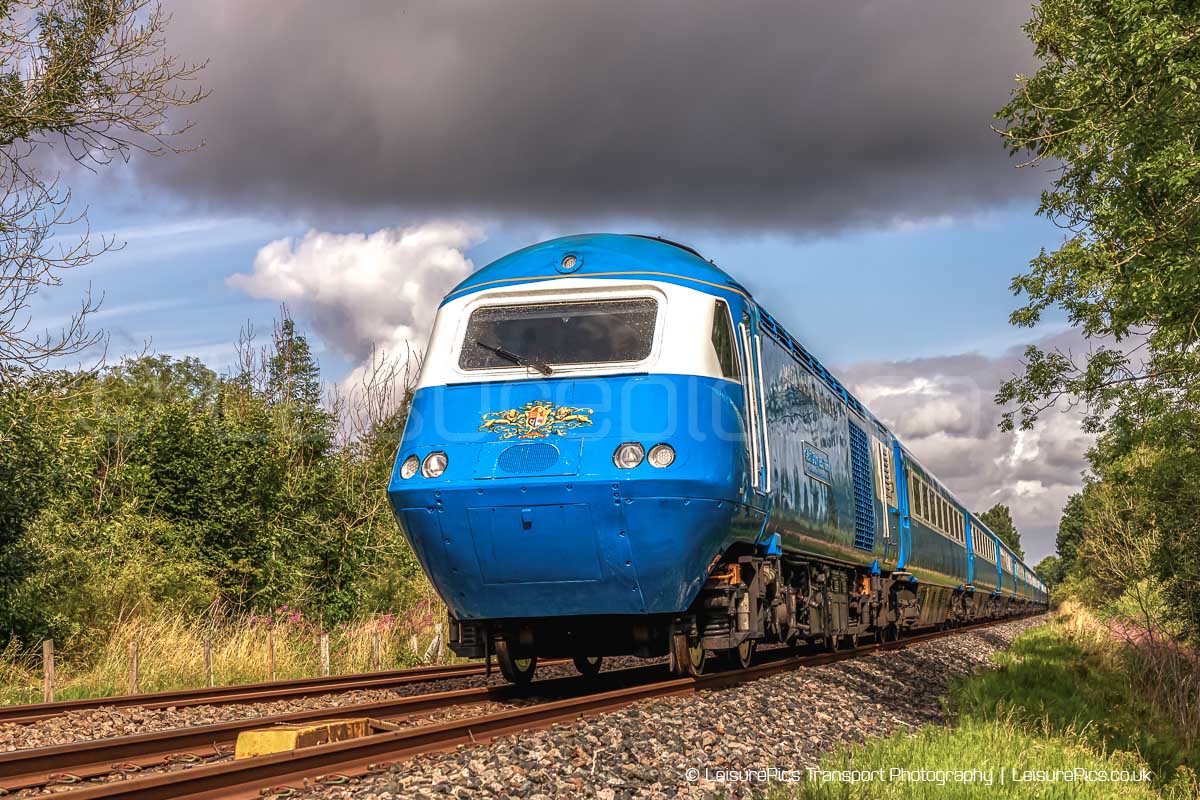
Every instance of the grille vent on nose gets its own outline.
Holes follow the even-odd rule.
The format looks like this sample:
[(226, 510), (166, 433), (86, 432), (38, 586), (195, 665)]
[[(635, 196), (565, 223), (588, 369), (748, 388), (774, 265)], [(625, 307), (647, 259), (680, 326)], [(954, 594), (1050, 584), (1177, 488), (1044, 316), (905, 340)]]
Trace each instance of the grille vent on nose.
[(497, 462), (498, 469), (504, 472), (512, 474), (525, 474), (541, 472), (548, 470), (558, 461), (559, 451), (554, 445), (542, 443), (516, 445), (506, 448), (499, 456)]

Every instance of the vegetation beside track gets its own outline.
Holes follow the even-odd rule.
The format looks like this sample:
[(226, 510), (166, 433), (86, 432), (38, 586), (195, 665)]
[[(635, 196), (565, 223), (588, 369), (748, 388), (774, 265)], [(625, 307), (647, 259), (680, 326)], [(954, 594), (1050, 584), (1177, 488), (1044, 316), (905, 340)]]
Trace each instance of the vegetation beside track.
[[(945, 702), (953, 723), (947, 726), (928, 726), (911, 733), (903, 732), (831, 754), (821, 764), (822, 770), (880, 770), (890, 778), (889, 770), (978, 770), (993, 777), (991, 786), (982, 781), (906, 782), (895, 780), (852, 782), (811, 780), (798, 788), (777, 788), (771, 795), (778, 800), (791, 796), (814, 800), (829, 798), (1011, 798), (1015, 800), (1055, 798), (1156, 798), (1178, 800), (1199, 796), (1200, 739), (1195, 728), (1186, 729), (1179, 709), (1160, 704), (1165, 695), (1148, 693), (1139, 676), (1146, 655), (1132, 651), (1079, 606), (1067, 606), (1047, 624), (1024, 632), (1008, 649), (993, 656), (998, 668), (955, 684)], [(1012, 781), (1014, 768), (1020, 773), (1030, 770), (1152, 771), (1149, 783)]]
[[(281, 680), (321, 676), (320, 627), (300, 614), (283, 608), (274, 614), (260, 615), (242, 614), (193, 616), (178, 612), (162, 611), (120, 620), (95, 648), (64, 652), (56, 657), (56, 700), (119, 695), (129, 692), (130, 643), (139, 644), (139, 692), (200, 688), (208, 685), (203, 651), (206, 638), (212, 645), (214, 682), (218, 685), (255, 683), (269, 680), (271, 637), (274, 642), (275, 678)], [(337, 675), (416, 666), (431, 643), (444, 613), (439, 603), (425, 602), (403, 615), (371, 614), (328, 627), (331, 673)], [(42, 677), (39, 656), (21, 650), (15, 643), (0, 649), (0, 704), (30, 703), (42, 701)]]
[(329, 630), (334, 671), (362, 671), (372, 663), (374, 631), (383, 634), (381, 667), (405, 666), (415, 659), (410, 636), (418, 634), (421, 653), (444, 613), (387, 505), (386, 490), (393, 456), (407, 413), (412, 376), (405, 363), (380, 362), (372, 380), (325, 399), (315, 357), (284, 309), (284, 316), (261, 351), (246, 336), (239, 366), (221, 376), (197, 360), (152, 356), (129, 360), (95, 373), (0, 374), (0, 634), (0, 703), (41, 699), (41, 639), (55, 639), (58, 699), (128, 692), (131, 641), (139, 644), (142, 691), (204, 686), (203, 641), (212, 638), (217, 682), (265, 680), (269, 629), (275, 630), (277, 677), (319, 676), (319, 629)]

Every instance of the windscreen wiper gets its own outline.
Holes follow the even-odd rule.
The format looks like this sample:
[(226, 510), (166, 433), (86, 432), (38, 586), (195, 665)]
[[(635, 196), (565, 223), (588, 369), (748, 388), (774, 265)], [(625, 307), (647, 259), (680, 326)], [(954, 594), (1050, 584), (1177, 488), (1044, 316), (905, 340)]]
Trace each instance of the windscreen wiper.
[(540, 361), (522, 356), (511, 352), (497, 345), (491, 345), (477, 339), (475, 344), (497, 355), (518, 365), (534, 369), (544, 375), (550, 375), (554, 372), (548, 365)]

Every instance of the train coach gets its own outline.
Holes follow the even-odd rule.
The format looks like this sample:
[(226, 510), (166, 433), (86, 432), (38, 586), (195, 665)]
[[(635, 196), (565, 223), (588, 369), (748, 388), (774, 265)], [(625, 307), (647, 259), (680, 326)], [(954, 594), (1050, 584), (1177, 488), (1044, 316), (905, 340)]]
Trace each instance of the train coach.
[(570, 657), (584, 674), (597, 672), (605, 655), (667, 656), (677, 673), (700, 674), (711, 657), (746, 666), (760, 643), (816, 642), (831, 648), (865, 638), (890, 640), (912, 629), (1024, 614), (1047, 605), (1047, 589), (1027, 566), (740, 284), (689, 247), (648, 236), (597, 234), (554, 239), (510, 254), (474, 273), (451, 291), (439, 308), (389, 486), (389, 500), (414, 552), (450, 611), (450, 648), (463, 657), (495, 656), (503, 674), (515, 683), (531, 680), (539, 657)]

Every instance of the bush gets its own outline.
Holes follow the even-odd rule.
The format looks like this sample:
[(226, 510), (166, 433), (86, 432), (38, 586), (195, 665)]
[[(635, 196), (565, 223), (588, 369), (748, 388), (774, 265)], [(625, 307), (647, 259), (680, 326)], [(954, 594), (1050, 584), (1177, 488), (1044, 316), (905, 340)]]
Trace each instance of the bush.
[(44, 511), (19, 540), (18, 546), (37, 569), (14, 590), (13, 604), (29, 623), (38, 622), (31, 630), (86, 645), (103, 642), (119, 622), (158, 611), (201, 613), (219, 593), (216, 580), (206, 573), (198, 554), (194, 534), (185, 527), (127, 512), (106, 520), (67, 518), (56, 509)]

